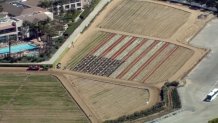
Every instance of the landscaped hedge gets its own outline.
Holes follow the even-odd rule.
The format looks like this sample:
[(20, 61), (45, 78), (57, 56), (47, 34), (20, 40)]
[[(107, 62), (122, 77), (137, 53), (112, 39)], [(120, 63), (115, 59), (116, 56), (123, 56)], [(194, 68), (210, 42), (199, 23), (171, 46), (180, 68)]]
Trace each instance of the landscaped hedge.
[(125, 115), (114, 120), (108, 120), (103, 123), (118, 123), (128, 121), (132, 121), (137, 119), (140, 118), (156, 113), (160, 112), (160, 111), (164, 110), (165, 103), (163, 102), (159, 102), (161, 103), (158, 103), (152, 107), (153, 108), (148, 109), (138, 112), (136, 112), (132, 114), (125, 116), (127, 115)]
[(180, 98), (178, 92), (176, 88), (173, 88), (171, 92), (172, 96), (173, 107), (172, 105), (173, 109), (177, 109), (181, 108), (181, 103)]
[(208, 121), (208, 123), (218, 123), (218, 118), (215, 118), (215, 119)]

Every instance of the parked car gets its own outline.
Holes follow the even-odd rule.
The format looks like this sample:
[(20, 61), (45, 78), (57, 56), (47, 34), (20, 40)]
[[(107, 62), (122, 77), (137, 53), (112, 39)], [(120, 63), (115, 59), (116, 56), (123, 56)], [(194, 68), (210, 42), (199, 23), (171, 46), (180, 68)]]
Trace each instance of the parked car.
[(27, 70), (30, 71), (39, 71), (40, 69), (40, 65), (30, 65)]

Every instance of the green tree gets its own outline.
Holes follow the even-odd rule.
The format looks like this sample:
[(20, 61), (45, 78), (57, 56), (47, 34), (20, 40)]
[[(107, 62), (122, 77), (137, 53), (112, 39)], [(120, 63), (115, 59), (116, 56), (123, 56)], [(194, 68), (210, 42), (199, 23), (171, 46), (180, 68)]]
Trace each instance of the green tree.
[(208, 123), (218, 123), (218, 118), (208, 121)]
[(0, 6), (0, 12), (4, 11), (3, 10), (3, 8), (1, 4)]
[(48, 8), (52, 6), (52, 2), (49, 0), (44, 0), (40, 1), (40, 2), (38, 6), (44, 8)]
[(193, 2), (193, 0), (185, 0), (189, 3)]
[(206, 3), (207, 6), (210, 7), (215, 7), (216, 5), (216, 4), (215, 0), (208, 0)]

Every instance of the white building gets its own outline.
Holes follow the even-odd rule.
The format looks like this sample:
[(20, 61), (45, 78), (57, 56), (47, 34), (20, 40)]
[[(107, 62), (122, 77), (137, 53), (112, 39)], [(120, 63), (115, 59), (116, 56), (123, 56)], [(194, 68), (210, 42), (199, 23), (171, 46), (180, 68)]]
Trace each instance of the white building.
[(48, 18), (51, 20), (53, 20), (53, 13), (50, 12), (45, 9), (39, 7), (33, 6), (26, 4), (23, 2), (14, 1), (12, 2), (6, 2), (2, 4), (3, 10), (4, 12), (8, 12), (8, 15), (14, 17), (24, 20), (26, 20), (27, 22), (29, 19), (31, 23), (31, 20), (35, 19), (36, 20), (44, 20)]
[[(52, 1), (53, 5), (52, 5), (53, 7), (49, 9), (53, 9), (51, 10), (55, 12), (60, 12), (61, 10), (62, 9), (66, 11), (69, 10), (73, 9), (80, 10), (81, 10), (86, 6), (91, 4), (91, 0), (64, 0), (66, 1), (58, 0), (49, 0)], [(25, 0), (24, 3), (25, 3), (32, 6), (38, 6), (42, 0)]]
[(5, 43), (9, 40), (14, 40), (16, 41), (22, 38), (21, 32), (21, 28), (23, 23), (23, 21), (15, 18), (11, 18), (6, 15), (2, 16), (4, 15), (1, 12), (2, 17), (1, 15), (0, 22), (0, 43)]
[(29, 32), (25, 32), (24, 34), (24, 31), (22, 27), (24, 21), (30, 22), (31, 23), (35, 23), (41, 21), (47, 20), (48, 19), (53, 20), (53, 13), (50, 12), (42, 8), (38, 7), (31, 6), (23, 3), (24, 2), (13, 1), (11, 2), (6, 2), (2, 4), (3, 9), (4, 13), (1, 13), (0, 16), (0, 43), (3, 43), (9, 40), (16, 40), (14, 41), (22, 40), (25, 36), (25, 38), (29, 38)]

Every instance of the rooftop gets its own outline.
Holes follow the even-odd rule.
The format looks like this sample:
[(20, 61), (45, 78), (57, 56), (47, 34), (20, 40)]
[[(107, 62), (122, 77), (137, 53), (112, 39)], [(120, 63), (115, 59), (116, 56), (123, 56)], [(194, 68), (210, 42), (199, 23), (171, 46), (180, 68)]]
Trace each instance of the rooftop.
[(40, 2), (42, 0), (27, 0), (22, 3), (24, 3), (31, 6), (37, 6)]
[(11, 23), (19, 21), (21, 21), (15, 18), (5, 17), (4, 18), (0, 18), (0, 30), (5, 29), (12, 28), (15, 26)]
[(36, 23), (40, 21), (42, 21), (48, 19), (48, 16), (43, 12), (37, 12), (27, 15), (17, 16), (16, 18), (20, 19), (21, 20), (27, 21), (32, 23)]
[(15, 16), (19, 16), (24, 14), (28, 14), (40, 11), (44, 11), (45, 12), (46, 10), (42, 8), (28, 5), (24, 3), (20, 2), (6, 2), (2, 4), (3, 10), (3, 11), (7, 12), (11, 15)]

